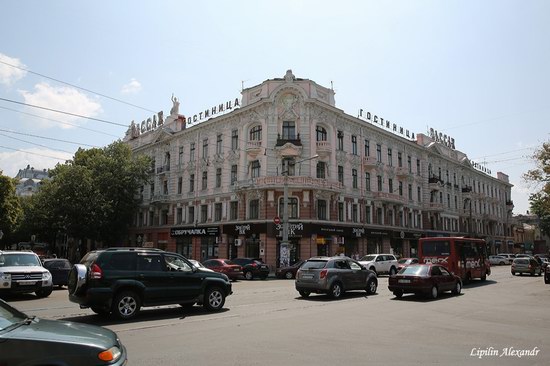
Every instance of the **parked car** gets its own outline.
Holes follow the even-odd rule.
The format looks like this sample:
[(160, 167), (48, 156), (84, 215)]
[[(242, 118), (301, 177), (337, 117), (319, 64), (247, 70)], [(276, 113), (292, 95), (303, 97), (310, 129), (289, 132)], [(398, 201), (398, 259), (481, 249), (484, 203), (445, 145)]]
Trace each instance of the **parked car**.
[(507, 253), (500, 253), (496, 255), (498, 255), (506, 258), (507, 260), (507, 264), (511, 264), (512, 263), (514, 258), (515, 258), (515, 254)]
[(504, 265), (508, 263), (509, 262), (507, 258), (503, 256), (497, 255), (490, 255), (489, 257), (489, 261), (491, 265)]
[(120, 366), (127, 362), (127, 351), (113, 331), (98, 326), (55, 320), (42, 319), (24, 314), (0, 299), (0, 364), (5, 365), (97, 365)]
[(54, 286), (58, 286), (60, 287), (68, 285), (68, 277), (71, 267), (71, 262), (67, 259), (57, 258), (55, 259), (47, 259), (43, 260), (43, 267), (49, 270), (52, 276), (52, 281)]
[(550, 266), (545, 267), (544, 280), (545, 284), (550, 284)]
[(514, 259), (511, 267), (511, 271), (512, 275), (520, 274), (521, 275), (524, 273), (528, 273), (532, 276), (536, 275), (534, 274), (542, 275), (542, 267), (537, 260), (532, 257), (520, 257)]
[(398, 260), (397, 271), (398, 272), (405, 267), (412, 264), (417, 264), (419, 263), (418, 258), (402, 258)]
[(244, 276), (243, 270), (241, 266), (232, 262), (231, 260), (227, 259), (210, 259), (203, 262), (203, 265), (207, 268), (220, 273), (224, 273), (226, 275), (232, 280), (234, 281)]
[(391, 276), (397, 272), (398, 263), (396, 257), (392, 254), (372, 254), (362, 257), (359, 261), (359, 263), (369, 269), (377, 273), (377, 275), (385, 273)]
[(70, 301), (77, 303), (82, 307), (88, 307), (98, 314), (112, 314), (121, 319), (129, 319), (135, 317), (141, 307), (171, 304), (179, 304), (185, 307), (192, 306), (196, 303), (201, 304), (209, 311), (216, 311), (222, 309), (226, 299), (232, 292), (232, 287), (228, 277), (220, 273), (194, 266), (184, 257), (178, 254), (151, 248), (110, 248), (110, 249), (91, 251), (84, 256), (79, 264), (74, 265), (69, 274), (68, 288)]
[(307, 297), (312, 293), (325, 293), (334, 299), (338, 299), (343, 295), (345, 291), (358, 290), (363, 290), (370, 294), (376, 293), (378, 282), (376, 273), (362, 266), (356, 261), (347, 257), (335, 256), (337, 257), (313, 257), (309, 259), (301, 266), (297, 272), (295, 283), (296, 289), (303, 298)]
[(233, 263), (241, 266), (243, 271), (244, 279), (251, 280), (257, 277), (261, 278), (263, 280), (267, 279), (270, 271), (268, 265), (263, 262), (260, 258), (236, 258), (232, 259)]
[(46, 297), (50, 295), (53, 289), (52, 276), (50, 272), (43, 266), (37, 254), (29, 251), (0, 251), (0, 294), (7, 293), (30, 293), (34, 292), (38, 297)]
[(302, 260), (295, 263), (290, 266), (277, 268), (275, 274), (277, 278), (281, 278), (292, 279), (296, 277), (297, 272), (300, 267), (305, 261)]
[(520, 254), (516, 254), (515, 257), (516, 258), (529, 258), (534, 257), (530, 254), (518, 253)]
[(444, 267), (436, 264), (417, 264), (408, 266), (395, 275), (389, 278), (388, 289), (393, 293), (395, 297), (400, 298), (406, 293), (424, 294), (433, 299), (437, 298), (439, 294), (450, 290), (454, 295), (460, 295), (462, 287), (462, 282), (459, 276), (453, 274)]

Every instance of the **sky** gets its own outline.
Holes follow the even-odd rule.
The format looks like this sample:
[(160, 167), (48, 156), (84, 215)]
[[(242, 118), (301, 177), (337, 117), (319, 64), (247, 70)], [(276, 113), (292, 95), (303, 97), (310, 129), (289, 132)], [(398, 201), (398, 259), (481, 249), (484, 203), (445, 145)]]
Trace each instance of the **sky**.
[[(454, 138), (456, 148), (491, 170), (493, 177), (498, 171), (508, 174), (513, 185), (514, 214), (525, 214), (529, 207), (528, 196), (539, 188), (525, 182), (521, 176), (535, 165), (531, 157), (536, 149), (550, 139), (550, 1), (521, 0), (401, 1), (342, 0), (337, 2), (321, 0), (155, 1), (113, 1), (97, 0), (92, 2), (7, 0), (2, 2), (3, 18), (0, 27), (0, 172), (13, 177), (28, 165), (37, 169), (48, 169), (72, 157), (78, 148), (103, 147), (124, 136), (132, 120), (139, 122), (162, 110), (168, 116), (174, 94), (180, 101), (180, 114), (191, 115), (240, 96), (240, 91), (269, 79), (284, 77), (286, 70), (291, 69), (296, 77), (312, 80), (323, 86), (335, 88), (336, 107), (355, 117), (361, 109), (378, 115), (416, 133), (426, 133), (429, 126)], [(30, 105), (73, 113), (68, 115), (37, 108)]]

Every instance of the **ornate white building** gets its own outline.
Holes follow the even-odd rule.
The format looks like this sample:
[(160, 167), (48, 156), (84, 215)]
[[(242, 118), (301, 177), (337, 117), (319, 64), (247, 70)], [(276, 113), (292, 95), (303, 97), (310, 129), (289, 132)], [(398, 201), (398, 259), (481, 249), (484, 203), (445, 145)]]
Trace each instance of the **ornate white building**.
[(170, 114), (165, 121), (162, 113), (130, 128), (125, 139), (136, 154), (145, 154), (152, 158), (151, 183), (140, 190), (141, 208), (130, 231), (130, 244), (159, 247), (201, 260), (208, 258), (261, 257), (273, 269), (280, 264), (284, 186), (288, 188), (290, 263), (316, 255), (331, 255), (342, 252), (348, 255), (387, 252), (406, 256), (415, 255), (418, 237), (439, 235), (479, 236), (489, 241), (493, 251), (506, 251), (504, 247), (511, 243), (511, 186), (506, 175), (500, 172), (494, 177), (476, 168), (466, 155), (454, 148), (454, 140), (435, 131), (429, 135), (411, 133), (392, 123), (369, 113), (351, 116), (336, 107), (333, 90), (321, 86), (310, 80), (296, 78), (289, 69), (283, 78), (272, 79), (242, 91), (242, 98), (224, 103), (187, 118), (179, 114), (179, 103), (176, 98)]

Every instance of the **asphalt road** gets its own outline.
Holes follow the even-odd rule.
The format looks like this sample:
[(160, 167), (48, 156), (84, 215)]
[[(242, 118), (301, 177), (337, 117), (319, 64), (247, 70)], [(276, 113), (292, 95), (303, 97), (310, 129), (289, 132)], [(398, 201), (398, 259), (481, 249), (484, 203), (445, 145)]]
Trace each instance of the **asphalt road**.
[(341, 300), (329, 300), (325, 295), (313, 295), (306, 299), (299, 298), (292, 280), (240, 281), (233, 283), (234, 294), (227, 298), (225, 309), (217, 313), (207, 313), (200, 306), (186, 312), (178, 306), (147, 308), (133, 321), (123, 322), (103, 318), (68, 301), (66, 290), (56, 290), (48, 299), (37, 299), (31, 295), (11, 298), (9, 303), (30, 315), (101, 325), (116, 331), (127, 348), (131, 365), (392, 365), (396, 364), (453, 365), (550, 365), (550, 285), (545, 285), (542, 277), (511, 276), (509, 266), (493, 267), (493, 274), (484, 282), (475, 282), (463, 289), (463, 293), (457, 297), (448, 293), (433, 301), (407, 294), (400, 300), (394, 298), (387, 288), (387, 276), (380, 277), (377, 294), (368, 296), (363, 292), (350, 292)]

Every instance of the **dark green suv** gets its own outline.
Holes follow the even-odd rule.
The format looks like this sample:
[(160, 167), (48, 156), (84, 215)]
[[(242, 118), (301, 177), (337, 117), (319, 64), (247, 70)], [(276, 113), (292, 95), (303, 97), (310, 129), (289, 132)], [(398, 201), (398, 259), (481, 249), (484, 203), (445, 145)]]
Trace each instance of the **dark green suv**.
[(202, 305), (209, 311), (218, 311), (224, 306), (226, 296), (232, 294), (232, 287), (227, 275), (196, 267), (181, 255), (151, 248), (108, 248), (110, 249), (92, 251), (86, 254), (79, 264), (74, 265), (69, 274), (68, 287), (70, 301), (80, 304), (81, 308), (90, 308), (98, 314), (112, 314), (121, 319), (129, 319), (134, 317), (142, 307), (175, 304), (179, 304), (184, 307), (190, 307), (197, 303)]

